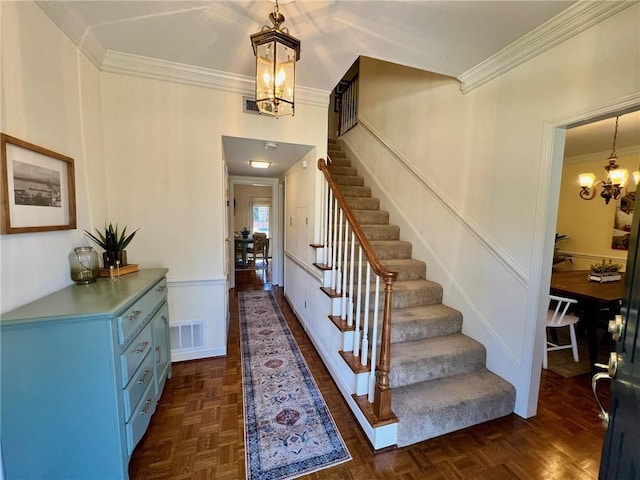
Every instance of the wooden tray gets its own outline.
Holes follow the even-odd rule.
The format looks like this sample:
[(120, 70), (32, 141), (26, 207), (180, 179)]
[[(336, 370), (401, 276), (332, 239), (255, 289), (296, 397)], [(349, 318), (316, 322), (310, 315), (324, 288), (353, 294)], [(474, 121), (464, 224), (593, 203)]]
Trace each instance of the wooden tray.
[[(119, 274), (120, 276), (139, 271), (139, 264), (128, 264), (119, 268)], [(99, 272), (99, 277), (110, 277), (110, 269), (106, 268), (102, 268)], [(113, 273), (114, 277), (118, 275), (118, 269), (114, 268)]]

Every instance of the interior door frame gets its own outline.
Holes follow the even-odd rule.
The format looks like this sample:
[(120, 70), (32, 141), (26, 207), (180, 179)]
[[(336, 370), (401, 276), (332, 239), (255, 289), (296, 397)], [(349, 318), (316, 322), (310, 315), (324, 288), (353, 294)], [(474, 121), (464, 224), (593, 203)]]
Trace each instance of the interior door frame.
[[(283, 245), (283, 238), (280, 232), (282, 231), (282, 222), (284, 205), (280, 200), (278, 189), (279, 182), (279, 178), (248, 177), (242, 176), (229, 176), (230, 205), (228, 225), (229, 232), (233, 232), (237, 230), (234, 224), (233, 205), (235, 197), (235, 185), (255, 185), (271, 187), (272, 194), (271, 197), (272, 204), (271, 205), (271, 237), (269, 247), (269, 252), (271, 256), (272, 285), (282, 285)], [(229, 264), (230, 272), (235, 272), (235, 255), (233, 242), (230, 242)], [(235, 275), (231, 275), (232, 279), (230, 283), (230, 288), (235, 288)]]
[(541, 165), (539, 170), (537, 199), (536, 203), (539, 207), (536, 214), (532, 258), (541, 261), (534, 261), (531, 266), (529, 292), (527, 303), (528, 316), (524, 331), (531, 334), (533, 341), (526, 349), (530, 348), (529, 356), (525, 351), (523, 358), (529, 358), (531, 363), (523, 361), (523, 368), (529, 368), (531, 373), (529, 381), (528, 396), (526, 403), (526, 418), (536, 414), (539, 395), (543, 349), (546, 338), (545, 325), (556, 229), (562, 168), (564, 161), (564, 147), (566, 135), (566, 129), (594, 122), (640, 109), (640, 92), (586, 108), (573, 114), (545, 121), (543, 132)]

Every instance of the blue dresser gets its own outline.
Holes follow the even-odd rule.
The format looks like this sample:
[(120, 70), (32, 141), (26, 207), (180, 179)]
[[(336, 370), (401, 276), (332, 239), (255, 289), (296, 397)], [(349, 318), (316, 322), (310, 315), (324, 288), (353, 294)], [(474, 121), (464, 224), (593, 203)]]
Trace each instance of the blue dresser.
[(128, 465), (133, 450), (146, 431), (166, 381), (171, 375), (166, 269), (149, 269), (123, 276), (117, 281), (101, 279), (90, 285), (73, 285), (3, 315), (0, 322), (0, 393), (1, 437), (6, 480), (30, 479), (100, 479), (111, 480), (128, 478)]

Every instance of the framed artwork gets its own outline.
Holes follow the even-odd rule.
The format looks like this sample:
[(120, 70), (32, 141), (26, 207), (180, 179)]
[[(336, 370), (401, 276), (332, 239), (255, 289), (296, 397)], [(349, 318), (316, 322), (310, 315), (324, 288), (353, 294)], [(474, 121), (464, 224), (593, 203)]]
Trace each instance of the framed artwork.
[(2, 219), (0, 223), (0, 233), (7, 234), (76, 229), (75, 181), (73, 159), (22, 140), (0, 133), (0, 152), (1, 156), (0, 175), (0, 196), (2, 203)]
[(615, 212), (612, 240), (611, 248), (617, 250), (628, 250), (629, 246), (631, 229), (633, 218), (635, 200), (636, 192), (629, 192), (618, 201)]

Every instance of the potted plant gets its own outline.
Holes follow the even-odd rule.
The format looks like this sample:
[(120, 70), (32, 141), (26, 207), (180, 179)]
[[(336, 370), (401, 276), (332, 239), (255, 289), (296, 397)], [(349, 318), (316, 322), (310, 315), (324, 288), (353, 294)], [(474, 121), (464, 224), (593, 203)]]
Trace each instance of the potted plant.
[(114, 266), (118, 265), (121, 267), (127, 265), (126, 248), (133, 239), (138, 229), (129, 235), (126, 235), (126, 225), (120, 233), (116, 223), (115, 229), (110, 222), (108, 226), (105, 223), (104, 233), (96, 229), (97, 236), (85, 230), (84, 230), (88, 237), (104, 250), (103, 257), (104, 267)]
[(246, 226), (241, 230), (241, 234), (243, 238), (248, 238), (249, 234), (250, 234), (250, 230)]

